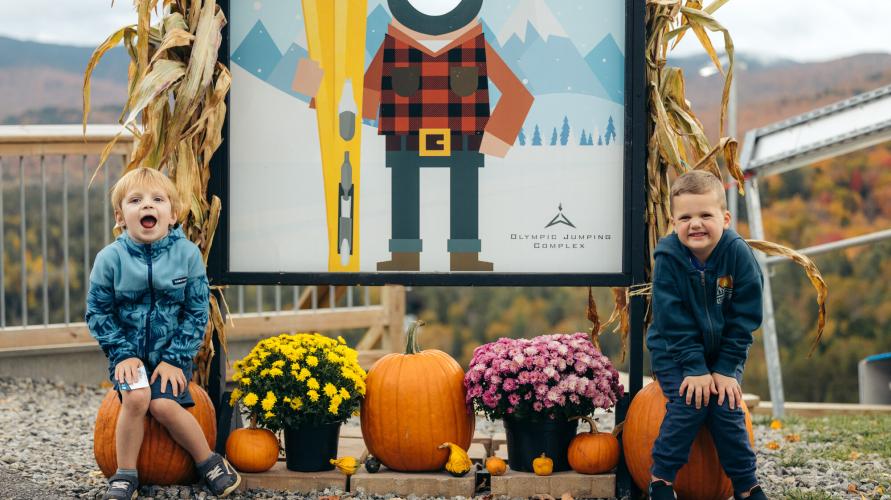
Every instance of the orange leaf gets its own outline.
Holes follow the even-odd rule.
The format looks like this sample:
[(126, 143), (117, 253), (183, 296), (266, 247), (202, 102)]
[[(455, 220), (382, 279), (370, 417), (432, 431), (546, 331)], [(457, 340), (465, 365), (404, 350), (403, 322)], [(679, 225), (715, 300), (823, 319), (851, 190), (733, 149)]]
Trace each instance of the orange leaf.
[(775, 419), (771, 421), (770, 428), (774, 430), (779, 430), (783, 428), (783, 425), (781, 421), (777, 419)]
[(777, 450), (781, 447), (779, 443), (775, 441), (771, 441), (766, 444), (766, 448), (772, 450)]

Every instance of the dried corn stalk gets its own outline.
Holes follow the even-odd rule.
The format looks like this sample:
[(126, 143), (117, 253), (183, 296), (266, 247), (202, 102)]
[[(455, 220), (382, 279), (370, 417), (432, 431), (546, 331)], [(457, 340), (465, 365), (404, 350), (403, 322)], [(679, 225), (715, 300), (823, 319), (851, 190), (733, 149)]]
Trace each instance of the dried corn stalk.
[[(125, 171), (141, 166), (164, 171), (175, 184), (184, 207), (178, 218), (187, 237), (199, 247), (206, 264), (221, 210), (221, 201), (215, 196), (208, 200), (207, 192), (211, 157), (222, 142), (222, 129), (226, 112), (225, 98), (229, 90), (231, 79), (228, 69), (216, 59), (222, 39), (221, 31), (226, 22), (225, 16), (215, 0), (134, 0), (137, 16), (136, 24), (123, 27), (111, 34), (94, 52), (85, 71), (83, 89), (83, 126), (85, 132), (90, 106), (90, 78), (97, 63), (108, 50), (122, 42), (131, 58), (128, 76), (128, 99), (121, 115), (121, 124), (135, 136), (136, 145)], [(210, 302), (210, 317), (203, 345), (196, 358), (195, 381), (206, 386), (213, 351), (212, 336), (217, 335), (225, 350), (226, 343), (225, 324), (220, 304), (213, 293)], [(97, 172), (105, 162), (119, 134), (103, 150)], [(151, 26), (151, 15), (161, 2), (163, 11), (156, 25)]]

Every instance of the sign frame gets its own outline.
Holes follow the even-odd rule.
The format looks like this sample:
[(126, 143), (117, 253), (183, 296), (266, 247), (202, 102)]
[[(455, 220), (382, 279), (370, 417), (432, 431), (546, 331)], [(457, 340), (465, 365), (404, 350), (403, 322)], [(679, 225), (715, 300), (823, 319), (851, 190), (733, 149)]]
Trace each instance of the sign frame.
[[(220, 197), (223, 206), (208, 262), (208, 276), (212, 285), (362, 285), (369, 286), (392, 285), (425, 286), (437, 285), (456, 286), (581, 286), (626, 287), (642, 282), (645, 258), (646, 206), (647, 104), (645, 58), (645, 23), (644, 0), (625, 0), (625, 90), (623, 150), (622, 271), (617, 273), (564, 273), (428, 272), (234, 272), (229, 267), (230, 217), (226, 209), (229, 205), (230, 119), (229, 94), (226, 98), (227, 111), (223, 128), (223, 141), (211, 161), (211, 176), (208, 188), (209, 194)], [(224, 28), (218, 61), (230, 68), (230, 32), (228, 23)], [(228, 20), (230, 14), (230, 0), (218, 0)]]

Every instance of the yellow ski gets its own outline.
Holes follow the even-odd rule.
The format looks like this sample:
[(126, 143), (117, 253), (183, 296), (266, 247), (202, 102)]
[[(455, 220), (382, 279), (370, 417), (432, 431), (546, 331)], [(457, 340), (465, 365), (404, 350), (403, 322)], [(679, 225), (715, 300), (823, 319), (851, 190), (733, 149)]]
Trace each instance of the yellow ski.
[(333, 272), (359, 272), (359, 206), (361, 127), (367, 4), (367, 0), (302, 0), (304, 18), (310, 58), (318, 63), (324, 74), (321, 85), (315, 97), (325, 193), (329, 250), (328, 271)]

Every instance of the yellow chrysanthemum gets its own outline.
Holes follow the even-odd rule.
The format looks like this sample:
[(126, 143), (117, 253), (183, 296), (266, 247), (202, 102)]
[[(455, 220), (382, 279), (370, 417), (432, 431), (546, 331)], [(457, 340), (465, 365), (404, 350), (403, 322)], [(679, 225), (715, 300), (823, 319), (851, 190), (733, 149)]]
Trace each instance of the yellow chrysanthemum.
[(290, 405), (293, 410), (299, 410), (303, 405), (302, 399), (300, 398), (295, 398), (291, 400)]
[(275, 413), (271, 411), (267, 411), (264, 416), (266, 418), (273, 418), (277, 415)]
[(270, 369), (269, 372), (270, 377), (275, 377), (283, 375), (283, 371), (279, 368), (275, 367)]
[(242, 392), (239, 388), (235, 388), (232, 392), (231, 395), (230, 400), (229, 402), (230, 406), (235, 406), (237, 402), (241, 397), (242, 396)]
[(247, 377), (242, 377), (240, 380), (240, 384), (245, 385), (250, 385), (251, 383), (251, 378)]
[(315, 356), (307, 356), (306, 361), (306, 362), (310, 367), (314, 367), (318, 365), (319, 362), (317, 357)]
[(315, 390), (308, 390), (307, 395), (310, 399), (313, 402), (317, 402), (319, 399), (319, 393)]
[(306, 368), (302, 368), (298, 377), (297, 377), (299, 381), (303, 381), (307, 379), (311, 376), (311, 372), (307, 369)]
[(251, 407), (252, 407), (258, 402), (259, 398), (255, 393), (251, 392), (244, 397), (243, 401), (246, 406)]
[(330, 398), (338, 394), (338, 390), (334, 385), (329, 382), (325, 386), (323, 390), (326, 395)]
[(281, 360), (276, 360), (278, 361), (273, 362), (272, 367), (275, 368), (280, 368), (284, 366), (285, 365), (285, 361)]
[(341, 336), (339, 336), (338, 335), (337, 340), (340, 344), (346, 344), (346, 343), (345, 339)]
[(307, 383), (308, 388), (313, 390), (317, 390), (321, 387), (320, 386), (319, 382), (314, 378), (310, 378)]
[(273, 392), (268, 391), (266, 396), (263, 400), (261, 404), (263, 409), (269, 412), (273, 407), (277, 400), (277, 398)]
[(341, 387), (339, 393), (340, 397), (344, 400), (348, 400), (352, 398), (351, 397), (350, 393), (346, 390), (346, 388)]

